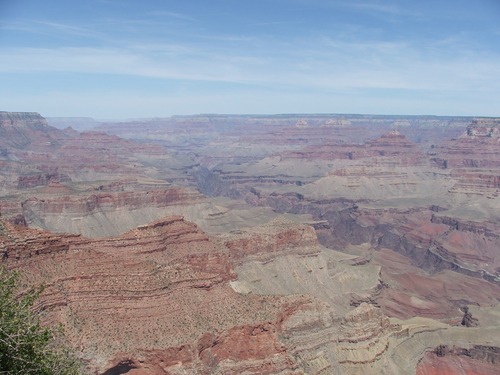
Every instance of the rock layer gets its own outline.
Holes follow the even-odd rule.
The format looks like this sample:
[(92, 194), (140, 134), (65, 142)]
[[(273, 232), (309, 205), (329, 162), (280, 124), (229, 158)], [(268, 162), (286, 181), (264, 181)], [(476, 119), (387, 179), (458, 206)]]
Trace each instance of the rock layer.
[(453, 374), (468, 375), (490, 375), (497, 374), (500, 364), (500, 349), (495, 347), (477, 346), (467, 349), (456, 347), (449, 348), (444, 344), (433, 351), (427, 353), (419, 364), (417, 370), (417, 375)]
[[(8, 223), (3, 224), (2, 246), (4, 250), (4, 260), (10, 267), (31, 270), (25, 277), (25, 283), (45, 283), (47, 287), (43, 296), (42, 308), (47, 322), (62, 322), (67, 337), (89, 363), (89, 369), (116, 371), (120, 368), (140, 368), (147, 373), (177, 373), (178, 363), (183, 363), (183, 370), (204, 374), (204, 368), (220, 367), (224, 373), (239, 373), (242, 368), (253, 368), (254, 372), (271, 374), (286, 371), (294, 373), (296, 366), (293, 360), (277, 342), (276, 326), (282, 304), (285, 300), (275, 297), (243, 296), (232, 291), (227, 282), (235, 278), (225, 249), (219, 247), (194, 225), (177, 216), (142, 226), (119, 237), (100, 240), (91, 240), (76, 236), (51, 235), (29, 229), (16, 227)], [(237, 349), (233, 340), (241, 337), (241, 348)]]
[[(500, 288), (498, 209), (498, 120), (472, 119), (423, 117), (336, 115), (230, 116), (216, 115), (181, 117), (102, 126), (115, 135), (98, 131), (84, 133), (51, 128), (38, 114), (0, 114), (0, 209), (5, 220), (0, 229), (2, 259), (9, 267), (26, 270), (24, 284), (48, 284), (40, 306), (46, 323), (62, 322), (71, 344), (83, 355), (92, 371), (102, 373), (332, 374), (415, 374), (418, 362), (425, 371), (449, 368), (449, 360), (463, 362), (463, 368), (480, 359), (463, 354), (499, 346), (498, 307)], [(62, 232), (84, 233), (86, 237), (16, 227), (12, 222)], [(214, 238), (179, 216), (165, 216), (180, 213), (218, 234)], [(441, 346), (460, 349), (436, 360), (431, 352)], [(467, 322), (463, 326), (464, 306), (469, 306)], [(284, 212), (289, 218), (271, 219)], [(211, 200), (191, 188), (211, 197), (226, 197)], [(141, 138), (140, 142), (117, 137)]]

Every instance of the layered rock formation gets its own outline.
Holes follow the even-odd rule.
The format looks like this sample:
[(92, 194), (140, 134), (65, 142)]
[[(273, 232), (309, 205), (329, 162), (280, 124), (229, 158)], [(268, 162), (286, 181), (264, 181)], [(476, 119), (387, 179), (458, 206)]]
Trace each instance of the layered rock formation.
[[(375, 260), (379, 257), (354, 257), (323, 248), (315, 242), (306, 227), (281, 219), (260, 227), (245, 229), (238, 233), (220, 237), (228, 246), (237, 266), (235, 270), (239, 278), (231, 283), (235, 290), (244, 294), (274, 295), (301, 294), (313, 296), (313, 300), (297, 309), (283, 321), (280, 335), (284, 344), (297, 360), (299, 365), (309, 374), (343, 373), (347, 374), (374, 373), (386, 374), (401, 373), (413, 374), (423, 352), (440, 342), (460, 342), (464, 335), (458, 319), (445, 324), (430, 320), (390, 320), (384, 312), (392, 313), (399, 310), (388, 307), (393, 303), (407, 306), (399, 309), (412, 312), (406, 316), (423, 315), (441, 310), (441, 316), (447, 315), (439, 301), (448, 292), (450, 299), (457, 295), (464, 295), (462, 290), (452, 290), (454, 285), (442, 278), (423, 284), (429, 278), (415, 272), (409, 277), (410, 283), (418, 283), (422, 288), (420, 292), (441, 286), (444, 281), (449, 291), (436, 291), (438, 296), (430, 303), (428, 294), (416, 294), (417, 290), (391, 274), (395, 269), (381, 269)], [(486, 342), (495, 334), (485, 327), (480, 330), (489, 332)], [(399, 268), (400, 276), (410, 268), (406, 265), (403, 269)], [(274, 240), (268, 234), (277, 234), (279, 241)], [(244, 240), (254, 238), (256, 242)], [(465, 292), (472, 295), (472, 289)], [(473, 287), (482, 288), (486, 285)]]
[(421, 165), (423, 161), (423, 154), (414, 143), (406, 139), (406, 137), (396, 130), (392, 130), (383, 134), (379, 138), (369, 141), (365, 144), (351, 144), (339, 143), (309, 146), (302, 150), (285, 154), (284, 157), (303, 159), (323, 159), (332, 161), (337, 159), (344, 160), (354, 160), (366, 158), (372, 158), (386, 157), (382, 159), (372, 160), (372, 163), (376, 165), (392, 160), (392, 165), (397, 166)]
[(132, 191), (111, 191), (107, 192), (95, 191), (91, 194), (65, 195), (69, 192), (61, 192), (59, 196), (52, 196), (43, 199), (37, 198), (30, 198), (22, 203), (22, 214), (29, 226), (61, 232), (77, 233), (92, 237), (103, 237), (120, 234), (139, 225), (176, 212), (181, 213), (187, 209), (201, 206), (206, 207), (207, 202), (205, 198), (197, 192), (186, 188), (174, 187), (162, 188)]
[(389, 335), (401, 327), (396, 326), (392, 327), (388, 318), (381, 313), (380, 309), (366, 303), (362, 303), (359, 307), (349, 313), (343, 320), (340, 327), (340, 335), (338, 342), (337, 350), (340, 364), (348, 364), (353, 366), (366, 364), (374, 362), (385, 353), (389, 346)]
[[(88, 363), (89, 371), (101, 373), (202, 374), (332, 374), (431, 374), (440, 371), (486, 371), (499, 344), (498, 305), (500, 294), (498, 175), (498, 120), (456, 118), (344, 115), (221, 116), (209, 115), (103, 125), (100, 131), (84, 133), (52, 128), (38, 114), (2, 114), (0, 148), (0, 209), (3, 221), (0, 230), (2, 263), (25, 271), (24, 285), (48, 284), (40, 306), (46, 323), (62, 322), (69, 341)], [(35, 231), (35, 227), (69, 234)], [(444, 355), (435, 348), (452, 348)], [(117, 134), (142, 141), (120, 139)]]
[[(0, 166), (0, 191), (2, 198), (0, 205), (0, 213), (15, 222), (26, 222), (30, 225), (53, 230), (102, 236), (121, 233), (136, 226), (172, 213), (172, 211), (140, 213), (141, 209), (156, 211), (175, 205), (172, 201), (178, 201), (178, 205), (199, 204), (204, 198), (191, 191), (179, 189), (164, 189), (170, 185), (165, 179), (180, 181), (187, 176), (183, 171), (175, 170), (185, 162), (175, 160), (158, 144), (134, 142), (101, 132), (79, 133), (71, 129), (59, 130), (48, 125), (46, 120), (36, 113), (18, 113), (0, 112)], [(118, 220), (114, 228), (112, 223), (121, 209), (126, 211), (122, 220)], [(137, 212), (137, 218), (129, 212)], [(171, 162), (166, 167), (165, 161)]]
[(57, 145), (60, 138), (64, 138), (64, 133), (58, 131), (54, 128), (50, 127), (45, 119), (37, 113), (11, 112), (6, 112), (0, 111), (0, 147), (2, 151), (0, 155), (2, 159), (9, 158), (9, 156), (14, 150), (29, 147), (34, 147), (40, 150), (48, 150)]
[[(107, 374), (128, 372), (159, 374), (203, 373), (316, 374), (342, 373), (353, 374), (368, 372), (389, 373), (402, 365), (394, 356), (402, 343), (414, 342), (412, 366), (414, 372), (423, 342), (433, 345), (444, 337), (432, 333), (449, 328), (453, 343), (453, 328), (436, 322), (392, 322), (373, 304), (362, 303), (353, 308), (354, 296), (373, 295), (379, 288), (380, 268), (368, 260), (330, 251), (319, 246), (311, 228), (282, 219), (275, 220), (268, 225), (211, 239), (194, 225), (177, 216), (141, 226), (116, 238), (93, 240), (75, 235), (57, 235), (3, 223), (1, 237), (3, 260), (9, 267), (30, 270), (23, 278), (27, 286), (44, 282), (47, 286), (40, 305), (46, 322), (61, 322), (70, 343), (87, 362), (89, 370)], [(430, 335), (426, 340), (412, 340), (413, 335)], [(234, 260), (237, 266), (235, 274), (230, 263)], [(255, 238), (254, 246), (244, 238)], [(265, 277), (273, 278), (273, 282), (266, 282)], [(475, 312), (483, 322), (488, 321)]]
[(31, 270), (25, 277), (25, 282), (30, 284), (43, 282), (47, 285), (40, 308), (44, 311), (44, 320), (48, 322), (61, 322), (71, 344), (88, 363), (88, 368), (104, 373), (121, 373), (134, 369), (153, 374), (192, 373), (206, 373), (219, 367), (221, 373), (234, 374), (250, 371), (257, 373), (296, 373), (297, 365), (278, 341), (277, 333), (280, 314), (295, 299), (258, 296), (243, 296), (232, 291), (227, 282), (235, 278), (225, 249), (218, 247), (194, 225), (185, 221), (180, 217), (172, 217), (137, 228), (119, 237), (101, 240), (91, 240), (77, 236), (53, 235), (17, 227), (4, 222), (2, 233), (3, 258), (9, 267)]
[(454, 347), (450, 348), (445, 345), (441, 345), (433, 351), (427, 352), (423, 359), (419, 364), (417, 370), (417, 375), (451, 374), (470, 375), (489, 375), (497, 374), (500, 364), (500, 349), (496, 347), (479, 346), (475, 346), (469, 349), (460, 348)]
[(224, 245), (229, 249), (231, 259), (234, 264), (240, 264), (245, 261), (254, 260), (258, 260), (261, 262), (271, 261), (282, 255), (298, 254), (304, 256), (316, 254), (318, 245), (316, 235), (313, 228), (305, 225), (299, 226), (292, 221), (286, 220), (280, 218), (259, 227), (253, 228), (223, 236), (224, 240)]
[(452, 140), (434, 149), (436, 157), (432, 159), (436, 165), (444, 169), (452, 169), (452, 175), (458, 180), (451, 190), (456, 193), (464, 193), (486, 195), (492, 198), (498, 196), (498, 191), (500, 187), (500, 157), (498, 151), (500, 143), (500, 121), (497, 119), (477, 119), (472, 122), (458, 139)]

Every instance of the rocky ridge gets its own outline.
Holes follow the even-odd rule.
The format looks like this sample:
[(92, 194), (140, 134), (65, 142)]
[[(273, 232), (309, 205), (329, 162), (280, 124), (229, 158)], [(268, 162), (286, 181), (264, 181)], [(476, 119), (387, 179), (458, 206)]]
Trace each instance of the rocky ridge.
[[(9, 267), (32, 270), (24, 279), (26, 285), (43, 282), (47, 285), (40, 307), (46, 322), (61, 322), (72, 345), (78, 349), (87, 360), (89, 369), (108, 374), (127, 371), (147, 374), (206, 373), (212, 371), (223, 374), (255, 373), (266, 374), (325, 374), (336, 372), (350, 374), (399, 366), (392, 357), (401, 343), (406, 342), (416, 333), (427, 335), (439, 329), (453, 329), (440, 323), (429, 321), (416, 324), (409, 321), (392, 322), (373, 304), (362, 303), (355, 307), (349, 306), (353, 294), (372, 293), (380, 281), (379, 268), (359, 258), (329, 251), (319, 246), (310, 229), (281, 219), (267, 226), (235, 234), (237, 241), (233, 243), (224, 235), (214, 240), (180, 217), (171, 217), (136, 228), (118, 237), (96, 240), (74, 235), (57, 235), (16, 226), (7, 222), (2, 223), (2, 247), (6, 253), (4, 260)], [(258, 233), (265, 239), (267, 234), (278, 233), (279, 241), (267, 236), (274, 256), (263, 250), (262, 255), (251, 249), (237, 258), (235, 272), (231, 263), (233, 250), (229, 247), (220, 246), (221, 242), (241, 244), (242, 236)], [(265, 290), (268, 284), (251, 282), (253, 294), (240, 289), (248, 279), (245, 270), (256, 270), (252, 263), (280, 271), (274, 283), (282, 284), (281, 291)], [(298, 285), (317, 289), (312, 299), (304, 294), (291, 297), (290, 293), (299, 292)], [(307, 281), (318, 277), (328, 288), (322, 290)], [(431, 336), (429, 343), (438, 342), (440, 336)], [(264, 249), (261, 242), (256, 241), (255, 249)], [(298, 284), (289, 284), (292, 278), (297, 278)], [(321, 294), (330, 289), (330, 297)], [(282, 261), (286, 268), (279, 268)]]
[(277, 340), (278, 321), (285, 306), (296, 304), (300, 299), (257, 296), (243, 296), (233, 292), (228, 283), (236, 277), (228, 261), (227, 250), (220, 248), (193, 224), (186, 222), (180, 217), (172, 217), (137, 228), (119, 237), (100, 240), (91, 240), (78, 236), (54, 235), (14, 226), (8, 223), (3, 224), (2, 243), (5, 261), (9, 267), (32, 270), (24, 276), (27, 284), (44, 282), (47, 286), (42, 301), (45, 322), (61, 322), (70, 342), (88, 362), (89, 369), (103, 373), (123, 370), (140, 369), (143, 373), (168, 374), (186, 371), (203, 373), (218, 366), (222, 373), (239, 373), (242, 368), (251, 368), (260, 373), (296, 373), (297, 366)]
[(451, 191), (455, 193), (464, 193), (485, 195), (491, 198), (497, 197), (500, 186), (500, 157), (498, 153), (498, 148), (500, 144), (500, 121), (497, 119), (478, 119), (473, 121), (459, 138), (449, 141), (443, 145), (435, 148), (435, 153), (436, 157), (432, 159), (435, 164), (444, 169), (452, 169), (452, 176), (456, 177), (457, 181)]
[[(1, 142), (0, 209), (4, 218), (1, 233), (3, 261), (10, 267), (34, 270), (25, 280), (26, 284), (46, 282), (49, 286), (44, 296), (45, 322), (62, 322), (73, 344), (89, 362), (89, 368), (104, 373), (246, 373), (414, 373), (420, 360), (440, 345), (462, 348), (497, 346), (498, 328), (494, 319), (499, 293), (497, 192), (496, 119), (479, 119), (466, 128), (471, 119), (422, 117), (338, 116), (199, 116), (141, 122), (142, 130), (134, 124), (113, 124), (115, 134), (125, 130), (130, 137), (157, 141), (153, 143), (125, 140), (101, 131), (86, 133), (50, 128), (37, 114), (4, 114), (9, 132)], [(479, 326), (468, 328), (460, 325), (463, 305), (469, 305)], [(82, 236), (57, 234), (16, 227), (12, 223), (86, 234)], [(164, 218), (177, 212), (218, 233), (214, 238), (178, 216)], [(194, 186), (207, 195), (226, 199), (210, 199), (184, 186)], [(267, 222), (280, 213), (287, 213), (288, 218)], [(447, 363), (435, 361), (432, 366), (446, 368)], [(462, 354), (447, 357), (463, 359)]]
[(443, 374), (445, 373), (471, 375), (477, 374), (486, 375), (492, 375), (497, 373), (500, 362), (500, 348), (476, 345), (469, 349), (457, 347), (449, 347), (445, 345), (441, 345), (433, 351), (427, 352), (417, 368), (417, 375), (426, 375)]

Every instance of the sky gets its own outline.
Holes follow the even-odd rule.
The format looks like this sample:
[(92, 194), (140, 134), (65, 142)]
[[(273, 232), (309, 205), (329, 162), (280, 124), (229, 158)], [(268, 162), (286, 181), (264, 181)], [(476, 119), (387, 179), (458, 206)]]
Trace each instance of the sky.
[(441, 115), (500, 116), (500, 0), (140, 0), (0, 0), (0, 111), (34, 111), (46, 116), (87, 116), (99, 119), (137, 118), (206, 113), (251, 114), (306, 113), (422, 114)]

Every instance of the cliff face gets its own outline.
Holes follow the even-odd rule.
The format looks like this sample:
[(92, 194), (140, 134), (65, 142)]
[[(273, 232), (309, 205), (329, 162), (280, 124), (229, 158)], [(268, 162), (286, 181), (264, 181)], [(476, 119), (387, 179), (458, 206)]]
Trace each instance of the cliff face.
[[(478, 279), (475, 283), (486, 281), (489, 289), (497, 289), (500, 275), (497, 253), (499, 233), (496, 223), (498, 219), (497, 182), (498, 168), (497, 119), (479, 119), (472, 122), (460, 138), (424, 149), (406, 139), (402, 134), (405, 124), (401, 124), (401, 131), (391, 131), (363, 144), (333, 143), (326, 136), (323, 144), (315, 144), (284, 152), (277, 151), (277, 156), (242, 165), (226, 164), (212, 170), (194, 170), (199, 189), (209, 194), (243, 198), (248, 204), (272, 207), (276, 212), (296, 214), (311, 214), (317, 222), (315, 226), (321, 243), (335, 249), (341, 249), (353, 245), (369, 244), (371, 248), (381, 251), (388, 249), (405, 257), (409, 267), (415, 267), (428, 274), (449, 271)], [(445, 154), (448, 165), (443, 170), (434, 162)], [(317, 130), (309, 125), (298, 127), (304, 136), (309, 131), (314, 135)], [(442, 311), (451, 311), (454, 305), (451, 301)], [(476, 301), (487, 301), (482, 294)], [(381, 256), (380, 261), (389, 262), (385, 256)], [(403, 314), (413, 314), (408, 310)]]
[(47, 130), (50, 128), (46, 120), (39, 114), (35, 112), (8, 112), (0, 111), (0, 128), (2, 132), (7, 132), (9, 129), (12, 130), (16, 129)]
[(469, 349), (454, 347), (450, 348), (443, 345), (432, 351), (427, 352), (417, 368), (417, 375), (453, 374), (474, 375), (490, 375), (497, 374), (500, 363), (500, 349), (496, 347), (479, 346), (475, 346)]
[[(395, 368), (401, 373), (414, 373), (419, 352), (443, 339), (453, 343), (454, 337), (463, 337), (461, 330), (435, 321), (391, 321), (372, 300), (385, 288), (395, 288), (382, 283), (379, 267), (370, 260), (334, 252), (319, 246), (310, 228), (281, 219), (231, 236), (222, 235), (212, 239), (192, 224), (179, 217), (171, 217), (136, 228), (118, 237), (95, 240), (73, 235), (56, 235), (3, 222), (0, 236), (3, 261), (8, 267), (25, 270), (23, 281), (26, 285), (45, 283), (46, 287), (40, 306), (46, 323), (61, 322), (70, 343), (87, 362), (89, 372), (108, 374), (130, 372), (149, 374), (214, 373), (232, 374), (251, 373), (265, 374), (392, 373)], [(476, 328), (488, 340), (495, 336), (495, 328)], [(401, 362), (397, 354), (400, 349), (412, 354)], [(241, 241), (246, 237), (257, 239), (252, 250), (250, 242)], [(449, 338), (435, 332), (450, 332)], [(363, 297), (371, 302), (357, 303)], [(237, 264), (234, 272), (232, 261)]]
[[(443, 317), (451, 313), (456, 307), (456, 301), (465, 300), (474, 303), (492, 303), (500, 292), (497, 251), (499, 235), (497, 225), (493, 222), (471, 222), (448, 218), (441, 213), (436, 213), (433, 207), (414, 209), (378, 209), (360, 208), (353, 202), (343, 200), (323, 201), (314, 201), (290, 195), (260, 198), (280, 212), (310, 213), (318, 222), (314, 224), (320, 243), (334, 249), (345, 249), (353, 245), (360, 246), (369, 246), (373, 251), (371, 256), (382, 265), (386, 277), (395, 281), (398, 287), (392, 290), (385, 290), (377, 300), (386, 312), (392, 316), (407, 317), (416, 315), (434, 317)], [(422, 304), (411, 298), (416, 293), (427, 304)], [(397, 289), (409, 292), (408, 298), (395, 293)], [(468, 280), (465, 284), (458, 281), (462, 277)], [(474, 290), (486, 291), (480, 293)]]
[(171, 184), (164, 180), (170, 178), (180, 180), (187, 175), (182, 171), (170, 169), (176, 162), (165, 150), (163, 146), (156, 144), (134, 142), (101, 132), (79, 133), (71, 129), (61, 130), (49, 126), (44, 118), (35, 113), (20, 113), (0, 112), (0, 193), (2, 197), (0, 204), (0, 214), (12, 221), (50, 230), (101, 236), (121, 233), (136, 226), (173, 213), (167, 209), (176, 205), (186, 206), (200, 203), (203, 199), (199, 194), (180, 188), (164, 189)]
[(392, 333), (401, 328), (397, 326), (392, 326), (388, 318), (381, 313), (380, 309), (368, 304), (363, 303), (348, 314), (343, 320), (340, 328), (341, 332), (338, 340), (339, 344), (337, 350), (340, 364), (350, 365), (348, 367), (356, 367), (356, 365), (364, 365), (374, 362), (386, 352), (389, 346), (389, 338)]
[(436, 158), (433, 159), (434, 163), (444, 169), (452, 169), (452, 175), (458, 180), (452, 190), (454, 193), (469, 193), (483, 195), (487, 195), (493, 198), (498, 196), (500, 167), (500, 157), (498, 150), (500, 143), (500, 121), (497, 119), (477, 119), (471, 123), (461, 137), (450, 141), (441, 146), (436, 148)]
[(393, 130), (383, 134), (374, 140), (370, 140), (363, 144), (356, 144), (336, 143), (308, 146), (302, 150), (283, 154), (283, 158), (303, 159), (336, 160), (353, 160), (366, 159), (370, 158), (372, 160), (364, 160), (368, 163), (378, 165), (409, 166), (422, 165), (424, 158), (424, 154), (418, 149), (417, 145), (410, 141), (398, 131)]
[[(99, 131), (83, 133), (50, 128), (38, 114), (3, 114), (0, 142), (0, 208), (3, 219), (0, 231), (2, 261), (10, 268), (25, 270), (25, 284), (47, 284), (42, 303), (46, 323), (62, 322), (71, 343), (88, 362), (89, 371), (101, 373), (216, 374), (414, 374), (420, 361), (419, 371), (436, 371), (469, 366), (471, 360), (487, 364), (492, 354), (483, 348), (500, 346), (498, 329), (499, 265), (497, 120), (460, 118), (355, 116), (197, 116), (102, 126), (113, 132), (142, 140), (137, 142)], [(461, 326), (464, 305), (470, 306), (475, 327)], [(434, 349), (443, 346), (459, 348), (440, 357)], [(70, 234), (58, 234), (32, 229), (36, 227)], [(213, 228), (214, 238), (199, 229)], [(199, 226), (182, 219), (196, 220)]]
[(253, 260), (258, 260), (263, 262), (275, 259), (281, 255), (298, 254), (305, 256), (317, 253), (318, 244), (316, 234), (311, 226), (301, 225), (280, 218), (259, 227), (250, 228), (238, 234), (234, 234), (222, 236), (225, 246), (229, 249), (231, 259), (234, 264), (240, 264), (246, 261)]
[(80, 234), (90, 237), (99, 238), (118, 235), (139, 225), (173, 214), (186, 214), (193, 218), (209, 214), (212, 207), (205, 197), (191, 189), (179, 187), (161, 187), (145, 186), (135, 191), (121, 191), (122, 184), (117, 184), (115, 192), (113, 187), (76, 194), (54, 185), (49, 186), (51, 195), (41, 198), (30, 198), (21, 203), (21, 214), (28, 226), (62, 232)]
[(284, 372), (295, 373), (297, 366), (278, 341), (278, 318), (287, 298), (239, 295), (230, 288), (228, 282), (236, 277), (228, 260), (227, 250), (218, 246), (194, 225), (178, 217), (172, 217), (137, 228), (116, 238), (91, 240), (76, 236), (54, 235), (4, 223), (1, 237), (4, 261), (10, 267), (26, 270), (24, 282), (31, 284), (44, 282), (47, 286), (42, 299), (45, 322), (62, 322), (66, 336), (88, 362), (89, 370), (96, 370), (102, 373), (115, 373), (121, 369), (140, 369), (145, 373), (164, 374), (177, 373), (178, 364), (182, 363), (182, 370), (194, 373), (205, 373), (219, 367), (224, 373), (237, 374), (244, 370), (267, 374)]
[(53, 173), (40, 173), (31, 175), (19, 176), (18, 181), (17, 187), (20, 189), (27, 189), (40, 186), (46, 186), (50, 184), (66, 183), (71, 182), (71, 178), (67, 175), (55, 172)]
[(2, 150), (0, 157), (4, 158), (9, 157), (9, 154), (23, 148), (33, 145), (40, 149), (47, 150), (57, 145), (60, 138), (65, 136), (63, 133), (54, 128), (49, 126), (44, 118), (37, 113), (23, 112), (0, 112), (0, 147)]
[[(308, 374), (320, 374), (341, 373), (349, 374), (370, 373), (385, 374), (402, 373), (413, 374), (423, 352), (431, 345), (436, 345), (441, 342), (455, 342), (466, 335), (462, 326), (457, 327), (428, 319), (397, 320), (388, 318), (385, 312), (401, 311), (405, 311), (410, 316), (435, 314), (440, 308), (443, 316), (449, 316), (437, 302), (445, 295), (454, 299), (458, 295), (464, 295), (463, 291), (457, 291), (450, 281), (443, 278), (432, 281), (405, 263), (396, 263), (394, 254), (389, 254), (394, 266), (389, 268), (383, 261), (384, 268), (380, 268), (378, 255), (355, 257), (324, 248), (310, 240), (304, 235), (303, 226), (287, 222), (287, 230), (280, 229), (281, 220), (276, 220), (263, 227), (245, 229), (232, 235), (218, 236), (227, 244), (236, 266), (237, 279), (231, 282), (233, 289), (247, 295), (276, 295), (302, 294), (312, 296), (309, 302), (283, 310), (278, 332), (282, 346), (297, 360), (297, 364)], [(276, 234), (281, 241), (264, 241), (270, 234)], [(429, 297), (429, 290), (436, 291), (436, 298)], [(491, 328), (476, 328), (484, 334)], [(476, 285), (473, 289), (479, 289), (485, 286)], [(462, 279), (466, 284), (472, 281)], [(420, 285), (416, 289), (412, 284)], [(444, 292), (436, 289), (443, 288)]]

